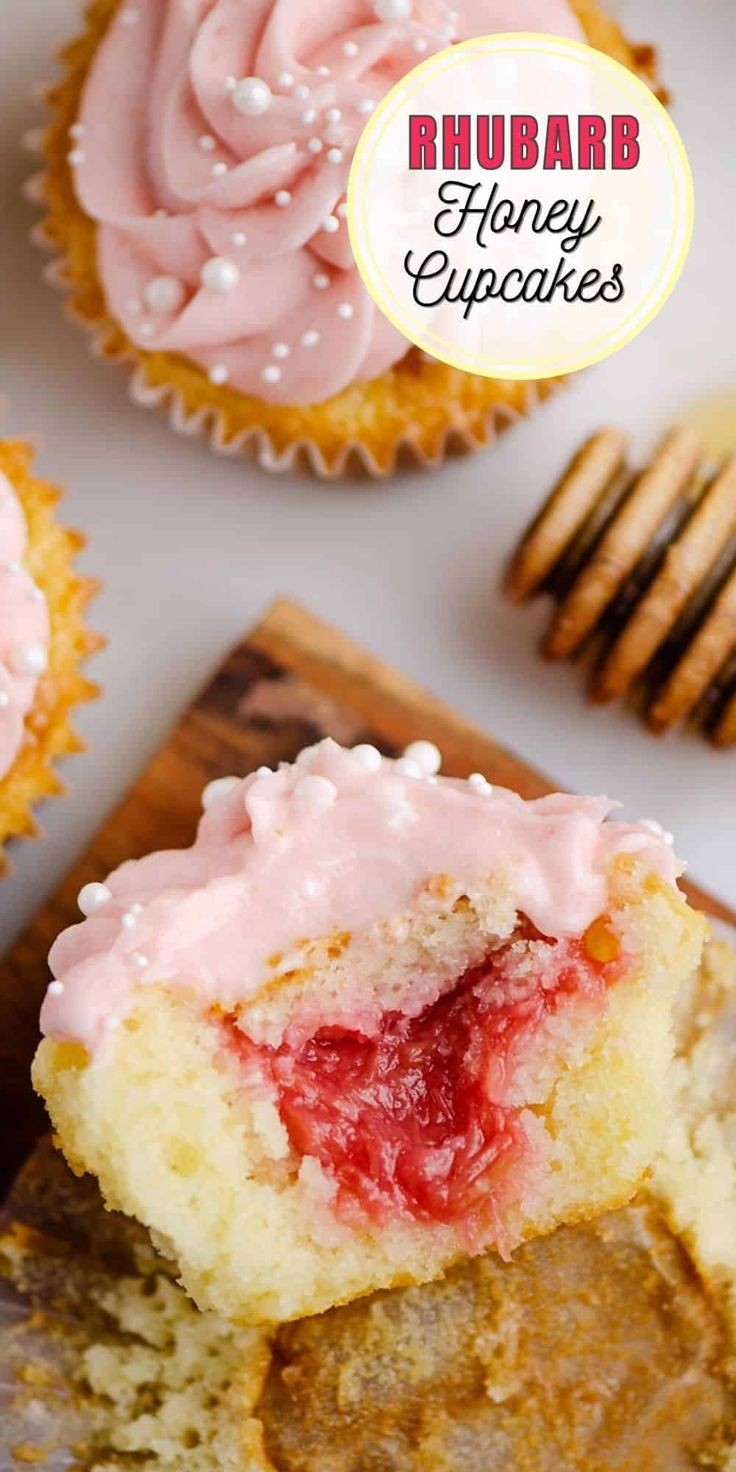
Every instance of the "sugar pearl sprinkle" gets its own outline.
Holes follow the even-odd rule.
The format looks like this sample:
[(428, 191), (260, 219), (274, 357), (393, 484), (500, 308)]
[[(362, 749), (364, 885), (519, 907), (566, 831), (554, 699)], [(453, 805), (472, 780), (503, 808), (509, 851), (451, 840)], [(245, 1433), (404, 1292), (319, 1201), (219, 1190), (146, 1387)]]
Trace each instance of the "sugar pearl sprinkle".
[(257, 116), (266, 112), (272, 104), (272, 95), (271, 90), (267, 83), (261, 78), (250, 76), (237, 81), (231, 91), (231, 98), (233, 106), (242, 114), (252, 116)]
[(419, 740), (409, 744), (403, 753), (403, 757), (418, 765), (426, 775), (434, 775), (440, 770), (442, 759), (441, 752), (434, 743), (424, 740)]
[(376, 772), (380, 770), (382, 765), (382, 759), (381, 754), (375, 746), (365, 743), (353, 748), (351, 753), (354, 760), (363, 771), (370, 772)]
[(151, 279), (143, 289), (143, 298), (146, 305), (151, 311), (174, 312), (182, 306), (186, 294), (184, 285), (179, 279), (171, 275), (160, 275)]
[(47, 652), (42, 644), (31, 641), (22, 641), (11, 649), (9, 661), (12, 672), (19, 677), (38, 677), (46, 671), (48, 661)]
[(201, 270), (201, 278), (203, 286), (208, 289), (221, 293), (225, 293), (234, 289), (240, 281), (240, 270), (236, 263), (228, 257), (216, 256), (206, 261)]
[(303, 347), (308, 348), (315, 346), (319, 342), (320, 336), (319, 332), (314, 329), (309, 329), (303, 333), (300, 340)]
[(292, 203), (292, 197), (291, 192), (285, 189), (280, 189), (275, 195), (275, 204), (280, 208), (286, 208)]
[(49, 985), (47, 990), (50, 996), (59, 996), (63, 994), (64, 990), (64, 986), (62, 982), (58, 980), (53, 980)]
[(468, 784), (471, 789), (479, 793), (491, 794), (493, 790), (491, 785), (483, 774), (475, 772), (471, 774), (468, 779)]
[(276, 364), (268, 364), (263, 368), (261, 377), (265, 383), (275, 385), (280, 381), (282, 374), (281, 370)]
[(330, 279), (328, 275), (324, 273), (316, 273), (312, 279), (312, 284), (316, 290), (325, 290), (329, 288), (330, 284)]
[(354, 314), (354, 309), (351, 303), (340, 303), (337, 308), (337, 315), (344, 320), (350, 320)]
[(229, 376), (229, 371), (226, 364), (218, 363), (211, 366), (208, 372), (209, 381), (216, 386), (221, 386), (228, 382)]
[(89, 917), (112, 900), (112, 892), (106, 884), (99, 882), (89, 882), (83, 886), (78, 895), (77, 901), (78, 907), (82, 914)]

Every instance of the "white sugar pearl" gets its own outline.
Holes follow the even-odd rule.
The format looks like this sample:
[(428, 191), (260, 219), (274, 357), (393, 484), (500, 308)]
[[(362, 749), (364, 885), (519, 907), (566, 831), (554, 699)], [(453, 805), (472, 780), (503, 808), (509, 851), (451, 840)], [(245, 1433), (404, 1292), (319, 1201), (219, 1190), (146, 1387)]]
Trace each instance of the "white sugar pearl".
[(276, 342), (272, 348), (272, 353), (274, 357), (281, 359), (287, 358), (290, 354), (291, 349), (288, 343), (284, 342)]
[(282, 376), (281, 369), (272, 363), (262, 369), (262, 378), (266, 383), (275, 384), (279, 382)]
[(309, 348), (316, 345), (319, 342), (320, 336), (319, 332), (313, 329), (309, 329), (302, 334), (301, 341), (302, 346)]
[(149, 322), (144, 322), (139, 325), (138, 330), (139, 336), (143, 338), (149, 338), (153, 336), (153, 325)]
[(149, 964), (149, 959), (143, 952), (136, 950), (131, 953), (131, 960), (137, 969), (142, 970), (146, 969)]
[(124, 913), (121, 917), (121, 925), (123, 929), (130, 930), (135, 927), (136, 917), (135, 913), (130, 910)]
[(127, 299), (125, 306), (127, 312), (132, 315), (136, 315), (140, 313), (142, 309), (142, 303), (140, 299), (133, 297)]
[(105, 1030), (111, 1033), (117, 1031), (120, 1025), (120, 1020), (117, 1016), (111, 1015), (105, 1020)]
[(340, 227), (340, 220), (334, 215), (330, 215), (322, 222), (322, 229), (327, 233), (336, 233)]
[(375, 99), (365, 97), (358, 100), (355, 105), (357, 112), (363, 114), (371, 113), (375, 108), (376, 104)]
[(5, 691), (0, 691), (0, 709), (5, 709), (9, 706), (10, 702), (9, 694)]
[(320, 290), (325, 290), (329, 288), (330, 284), (330, 279), (328, 275), (324, 273), (316, 273), (312, 279), (312, 283), (315, 289)]
[(217, 802), (228, 795), (238, 787), (240, 780), (237, 776), (226, 776), (207, 783), (202, 792), (201, 798), (203, 810), (207, 811)]
[(434, 743), (424, 740), (419, 740), (409, 744), (404, 751), (403, 756), (419, 765), (426, 775), (434, 775), (439, 771), (442, 763), (441, 752)]
[(269, 777), (273, 775), (273, 770), (269, 766), (261, 765), (256, 771), (255, 775), (260, 778)]
[(254, 116), (260, 115), (266, 112), (272, 103), (272, 93), (267, 83), (261, 78), (251, 76), (240, 79), (232, 90), (232, 102), (237, 111), (245, 115)]
[(364, 771), (373, 772), (380, 770), (382, 763), (382, 759), (381, 754), (376, 747), (370, 744), (364, 743), (353, 748), (351, 754), (353, 758)]
[(98, 882), (89, 882), (83, 886), (79, 892), (77, 899), (78, 909), (86, 916), (90, 916), (112, 899), (112, 892), (106, 884)]
[(72, 138), (77, 139), (82, 138), (84, 131), (84, 126), (79, 122), (75, 122), (69, 129), (69, 133)]
[(275, 203), (280, 208), (286, 208), (291, 204), (292, 198), (291, 192), (285, 189), (280, 189), (275, 195)]
[(6, 573), (15, 574), (19, 572), (21, 568), (21, 564), (16, 560), (7, 560), (3, 565), (3, 569)]
[(283, 88), (289, 88), (293, 86), (294, 80), (293, 74), (287, 70), (284, 70), (278, 75), (277, 80), (278, 85)]
[(334, 106), (327, 109), (325, 116), (329, 123), (337, 123), (341, 120), (342, 114), (339, 108)]
[(428, 43), (425, 37), (416, 37), (413, 43), (414, 50), (419, 54), (426, 52), (428, 48)]
[(69, 163), (75, 166), (82, 164), (85, 160), (86, 155), (82, 149), (78, 148), (74, 148), (68, 152), (67, 156)]
[(48, 659), (46, 650), (42, 644), (32, 641), (23, 641), (14, 646), (10, 654), (10, 666), (14, 674), (18, 676), (36, 677), (42, 675), (47, 668)]
[(233, 290), (237, 285), (240, 279), (240, 271), (236, 263), (227, 257), (217, 256), (206, 261), (201, 270), (201, 282), (208, 289), (223, 293)]
[(237, 85), (237, 79), (235, 75), (230, 74), (225, 77), (224, 84), (226, 92), (233, 92)]
[(300, 779), (294, 790), (294, 799), (300, 806), (317, 811), (326, 809), (334, 803), (337, 795), (337, 790), (333, 782), (327, 778), (317, 775), (310, 774)]
[(348, 320), (352, 318), (354, 314), (354, 309), (351, 303), (340, 303), (337, 308), (337, 315), (344, 320)]
[(227, 165), (222, 161), (218, 161), (212, 165), (211, 174), (214, 177), (221, 177), (227, 173)]
[(310, 152), (316, 155), (320, 153), (324, 147), (323, 142), (319, 137), (312, 137), (309, 141), (307, 146)]
[(164, 274), (153, 278), (144, 286), (143, 297), (148, 308), (155, 311), (172, 312), (178, 310), (181, 306), (185, 297), (185, 288), (182, 282), (174, 276)]
[(317, 67), (317, 74), (321, 76), (326, 77), (330, 76), (330, 69), (326, 64), (322, 64)]
[(209, 381), (216, 386), (224, 385), (228, 381), (229, 375), (229, 370), (225, 364), (218, 363), (211, 366), (208, 372)]
[(412, 12), (412, 0), (374, 0), (373, 6), (374, 14), (378, 20), (389, 23), (408, 19)]
[(493, 790), (491, 785), (483, 774), (475, 772), (471, 774), (468, 779), (468, 784), (474, 791), (491, 794)]
[(353, 41), (347, 41), (343, 43), (342, 50), (344, 55), (351, 58), (357, 56), (359, 49), (357, 44)]
[(247, 237), (245, 233), (241, 231), (234, 231), (231, 236), (231, 243), (238, 248), (243, 247), (247, 242)]
[(64, 984), (59, 980), (53, 980), (49, 985), (47, 989), (50, 996), (59, 996), (63, 994), (64, 990)]
[(343, 154), (342, 150), (336, 147), (331, 147), (327, 153), (327, 158), (330, 163), (335, 164), (342, 162), (343, 158)]
[(198, 138), (198, 145), (202, 151), (209, 152), (213, 151), (216, 146), (216, 140), (212, 135), (204, 134)]
[(293, 95), (296, 100), (302, 101), (309, 97), (310, 93), (309, 85), (302, 83), (295, 85), (293, 91)]
[(420, 765), (409, 758), (404, 756), (398, 759), (395, 763), (395, 771), (401, 775), (413, 779), (419, 779), (424, 778), (425, 773)]
[(347, 218), (348, 212), (347, 203), (343, 201), (338, 205), (336, 213), (342, 219)]
[(316, 109), (312, 108), (307, 108), (301, 114), (301, 120), (303, 124), (307, 125), (315, 121), (317, 114)]

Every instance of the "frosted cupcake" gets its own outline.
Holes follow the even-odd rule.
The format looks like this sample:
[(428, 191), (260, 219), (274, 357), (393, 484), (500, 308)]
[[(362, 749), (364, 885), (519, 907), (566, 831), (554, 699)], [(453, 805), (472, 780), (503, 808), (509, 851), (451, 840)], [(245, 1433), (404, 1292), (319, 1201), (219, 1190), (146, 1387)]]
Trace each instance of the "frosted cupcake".
[(554, 386), (485, 379), (437, 363), (412, 348), (379, 312), (363, 285), (350, 253), (344, 196), (355, 143), (377, 101), (416, 63), (447, 45), (496, 30), (537, 30), (587, 41), (648, 76), (653, 71), (652, 51), (633, 48), (592, 0), (430, 0), (336, 0), (327, 7), (305, 0), (207, 0), (193, 8), (178, 0), (92, 0), (84, 34), (64, 52), (66, 76), (49, 94), (55, 117), (42, 142), (46, 168), (36, 190), (48, 209), (41, 236), (60, 257), (58, 276), (69, 290), (73, 313), (92, 329), (102, 355), (126, 363), (137, 400), (167, 407), (176, 427), (206, 431), (217, 448), (234, 450), (251, 444), (271, 469), (291, 464), (300, 448), (320, 474), (339, 473), (353, 450), (373, 473), (387, 473), (403, 445), (424, 463), (439, 460), (452, 442), (473, 447), (491, 440), (502, 425), (529, 412)]
[(0, 876), (5, 869), (4, 846), (8, 838), (30, 835), (36, 830), (32, 810), (39, 800), (63, 790), (53, 765), (58, 757), (80, 749), (81, 744), (71, 725), (71, 708), (96, 694), (95, 687), (79, 673), (81, 662), (100, 642), (84, 628), (84, 609), (96, 585), (73, 572), (72, 559), (83, 543), (80, 535), (58, 526), (53, 512), (60, 493), (55, 487), (31, 474), (32, 451), (22, 442), (0, 441)]
[(608, 821), (608, 800), (550, 796), (530, 804), (474, 775), (467, 782), (438, 777), (439, 753), (429, 742), (415, 743), (394, 763), (368, 745), (347, 750), (326, 739), (288, 765), (210, 784), (194, 846), (130, 862), (79, 893), (83, 919), (55, 944), (33, 1076), (70, 1164), (98, 1176), (106, 1202), (140, 1219), (178, 1264), (183, 1282), (200, 1306), (246, 1322), (303, 1317), (379, 1288), (436, 1278), (461, 1257), (494, 1248), (504, 1256), (525, 1240), (619, 1204), (631, 1197), (656, 1153), (665, 1119), (673, 998), (698, 961), (705, 926), (677, 889), (678, 864), (667, 842), (647, 826)]

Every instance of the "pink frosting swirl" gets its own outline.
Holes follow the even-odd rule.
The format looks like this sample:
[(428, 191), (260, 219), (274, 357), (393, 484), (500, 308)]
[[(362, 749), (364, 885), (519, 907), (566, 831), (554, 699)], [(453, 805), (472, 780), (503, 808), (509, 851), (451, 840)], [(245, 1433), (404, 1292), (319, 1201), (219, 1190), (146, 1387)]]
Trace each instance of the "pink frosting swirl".
[(22, 562), (27, 540), (27, 529), (22, 507), (7, 477), (0, 471), (0, 780), (8, 772), (23, 742), (26, 716), (32, 705), (40, 675), (46, 666), (49, 637), (49, 617), (45, 600)]
[[(373, 105), (418, 61), (453, 42), (496, 31), (529, 30), (583, 37), (567, 0), (398, 0), (127, 0), (121, 0), (89, 73), (70, 152), (80, 202), (98, 223), (99, 268), (110, 311), (136, 346), (184, 354), (220, 382), (275, 403), (320, 402), (356, 381), (378, 376), (404, 355), (407, 343), (374, 306), (353, 263), (344, 213), (345, 190), (354, 147)], [(261, 112), (244, 112), (243, 78), (260, 79)]]

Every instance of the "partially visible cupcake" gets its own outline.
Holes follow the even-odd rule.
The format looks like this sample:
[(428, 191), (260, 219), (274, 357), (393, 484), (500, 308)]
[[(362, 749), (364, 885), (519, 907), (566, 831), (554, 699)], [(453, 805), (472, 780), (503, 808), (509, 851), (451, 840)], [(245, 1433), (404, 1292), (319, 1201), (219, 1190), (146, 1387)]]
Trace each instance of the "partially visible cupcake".
[(96, 695), (96, 688), (80, 672), (81, 663), (101, 641), (85, 628), (84, 610), (96, 584), (74, 573), (73, 558), (83, 544), (82, 536), (58, 525), (54, 513), (60, 490), (31, 474), (32, 450), (20, 441), (0, 441), (0, 876), (7, 867), (3, 847), (9, 838), (33, 835), (37, 828), (31, 811), (41, 799), (64, 790), (54, 768), (56, 759), (83, 746), (70, 721), (73, 706)]
[(35, 190), (47, 209), (41, 238), (61, 257), (55, 274), (68, 290), (72, 312), (93, 330), (100, 353), (128, 365), (135, 399), (168, 408), (174, 427), (203, 430), (221, 451), (253, 445), (269, 469), (290, 465), (301, 449), (317, 473), (338, 474), (353, 451), (374, 474), (390, 472), (403, 445), (423, 464), (439, 460), (453, 442), (469, 447), (487, 442), (510, 420), (525, 415), (554, 389), (554, 379), (535, 384), (487, 379), (440, 364), (410, 346), (374, 305), (353, 262), (345, 218), (345, 192), (355, 142), (376, 102), (417, 62), (454, 42), (495, 31), (536, 30), (588, 41), (653, 81), (654, 57), (650, 48), (633, 48), (594, 0), (335, 0), (327, 6), (309, 0), (206, 0), (188, 8), (178, 0), (92, 0), (84, 33), (64, 51), (65, 77), (48, 92), (54, 116), (42, 142), (46, 169)]

